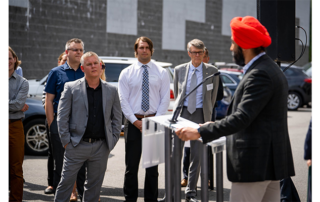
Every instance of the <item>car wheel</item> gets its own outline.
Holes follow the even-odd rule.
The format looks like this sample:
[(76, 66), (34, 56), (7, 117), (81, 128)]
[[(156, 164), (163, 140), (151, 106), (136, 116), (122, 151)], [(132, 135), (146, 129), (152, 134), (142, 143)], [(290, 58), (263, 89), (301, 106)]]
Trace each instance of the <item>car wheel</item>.
[(288, 110), (297, 110), (301, 105), (302, 101), (301, 97), (298, 93), (294, 92), (290, 92), (289, 91), (287, 104)]
[(46, 155), (49, 148), (49, 146), (45, 124), (45, 119), (38, 118), (30, 121), (24, 126), (25, 140), (25, 151), (27, 154), (38, 155)]

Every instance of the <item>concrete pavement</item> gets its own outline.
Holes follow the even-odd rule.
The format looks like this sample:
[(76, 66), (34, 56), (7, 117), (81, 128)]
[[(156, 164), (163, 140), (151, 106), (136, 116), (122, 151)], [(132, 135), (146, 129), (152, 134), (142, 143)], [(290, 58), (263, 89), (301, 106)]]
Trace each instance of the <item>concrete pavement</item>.
[[(301, 201), (306, 201), (307, 193), (307, 168), (306, 163), (303, 159), (303, 151), (305, 137), (311, 116), (311, 109), (306, 108), (302, 108), (294, 112), (288, 112), (288, 121), (289, 131), (295, 166), (296, 176), (292, 178), (300, 197)], [(124, 138), (121, 137), (115, 148), (111, 153), (109, 158), (108, 165), (100, 195), (102, 201), (113, 202), (124, 201), (123, 192), (122, 187), (123, 187), (125, 167), (124, 154)], [(26, 182), (24, 185), (24, 201), (53, 201), (53, 195), (45, 195), (44, 190), (47, 186), (47, 172), (46, 170), (47, 156), (25, 156), (23, 167), (24, 169), (24, 177)], [(231, 185), (226, 176), (225, 155), (224, 153), (224, 164), (223, 168), (224, 174), (224, 201), (229, 201), (229, 196)], [(163, 196), (165, 191), (164, 182), (164, 163), (159, 166), (159, 199)], [(145, 170), (140, 167), (139, 172), (139, 196), (138, 201), (143, 201), (143, 194)], [(216, 197), (216, 191), (209, 191), (209, 201), (215, 201)], [(202, 198), (201, 197), (200, 179), (198, 182), (198, 199)], [(184, 200), (184, 188), (182, 188), (181, 196)]]

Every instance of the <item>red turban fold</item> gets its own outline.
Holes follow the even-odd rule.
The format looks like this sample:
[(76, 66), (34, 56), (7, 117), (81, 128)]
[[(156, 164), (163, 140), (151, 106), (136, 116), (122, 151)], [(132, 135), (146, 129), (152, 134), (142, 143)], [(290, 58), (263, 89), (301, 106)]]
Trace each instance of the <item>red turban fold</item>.
[(263, 46), (264, 47), (268, 47), (271, 43), (271, 38), (266, 28), (255, 18), (251, 16), (248, 16), (244, 17), (236, 17), (231, 20), (230, 24), (232, 32), (232, 35), (234, 42), (242, 48), (247, 49), (255, 48)]

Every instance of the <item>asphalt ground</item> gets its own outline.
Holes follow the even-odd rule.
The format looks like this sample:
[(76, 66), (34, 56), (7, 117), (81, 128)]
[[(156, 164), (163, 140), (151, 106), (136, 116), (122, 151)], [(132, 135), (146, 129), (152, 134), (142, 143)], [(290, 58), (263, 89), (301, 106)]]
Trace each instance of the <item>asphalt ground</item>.
[[(292, 178), (300, 197), (301, 201), (306, 201), (307, 195), (307, 175), (308, 177), (306, 161), (303, 159), (304, 149), (304, 142), (309, 123), (311, 116), (311, 108), (300, 108), (298, 111), (288, 112), (288, 124), (292, 150), (293, 154), (296, 175)], [(124, 201), (123, 191), (123, 187), (125, 168), (125, 147), (124, 138), (120, 137), (119, 141), (109, 157), (108, 164), (100, 194), (101, 201), (112, 202)], [(47, 186), (47, 156), (25, 156), (23, 167), (25, 180), (23, 201), (53, 201), (53, 195), (45, 195), (44, 190)], [(165, 192), (165, 181), (164, 164), (160, 164), (158, 169), (159, 171), (159, 199), (162, 198)], [(145, 170), (140, 167), (138, 176), (139, 188), (139, 196), (138, 201), (144, 201), (143, 197), (144, 193), (144, 182)], [(224, 201), (229, 201), (229, 197), (231, 185), (226, 176), (225, 153), (224, 154), (224, 164), (223, 168), (224, 174)], [(214, 189), (213, 191), (209, 191), (209, 201), (216, 201), (216, 193)], [(198, 186), (198, 199), (201, 199), (201, 183), (199, 177)], [(181, 196), (183, 200), (185, 196), (184, 193), (185, 188), (181, 188)]]

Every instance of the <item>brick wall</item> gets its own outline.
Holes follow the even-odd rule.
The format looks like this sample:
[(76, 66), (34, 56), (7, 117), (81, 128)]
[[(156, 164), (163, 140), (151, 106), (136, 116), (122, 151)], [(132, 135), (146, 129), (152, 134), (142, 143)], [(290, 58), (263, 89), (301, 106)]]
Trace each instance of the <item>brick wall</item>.
[[(155, 52), (152, 58), (164, 62), (171, 62), (173, 66), (190, 61), (186, 51), (166, 50), (162, 50), (162, 19), (163, 0), (137, 0), (138, 5), (137, 10), (137, 35), (132, 35), (109, 33), (106, 32), (107, 0), (97, 0), (93, 1), (79, 0), (30, 0), (29, 8), (13, 6), (9, 6), (9, 44), (16, 52), (22, 64), (24, 75), (27, 79), (39, 79), (46, 75), (52, 68), (56, 66), (58, 56), (63, 52), (66, 41), (75, 37), (82, 39), (85, 42), (85, 51), (93, 51), (102, 56), (111, 56), (134, 57), (133, 45), (137, 37), (144, 36), (150, 37), (154, 44)], [(230, 44), (230, 36), (221, 35), (222, 7), (222, 0), (206, 0), (205, 17), (206, 19), (204, 23), (197, 22), (186, 20), (186, 32), (185, 39), (186, 43), (195, 38), (203, 40), (210, 53), (211, 62), (219, 61), (232, 62), (231, 54), (229, 50)], [(308, 59), (306, 50), (305, 56), (298, 64), (305, 64)], [(297, 51), (297, 57), (300, 50), (299, 45)]]

